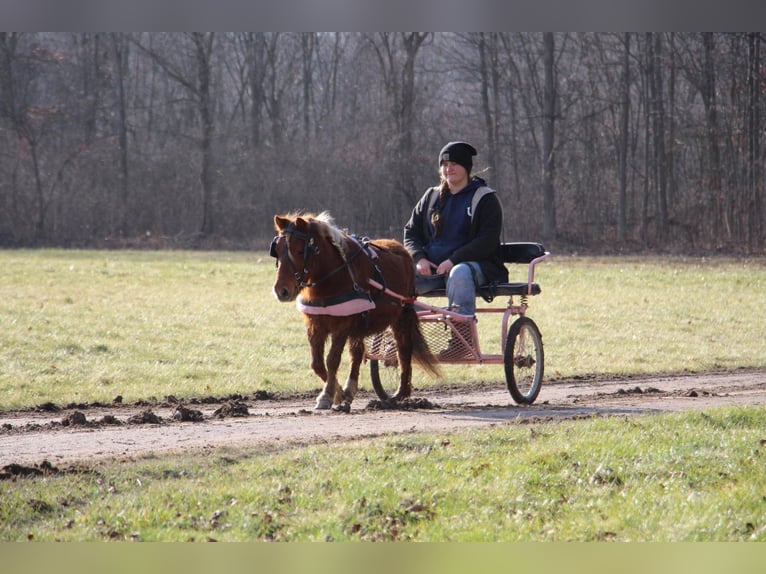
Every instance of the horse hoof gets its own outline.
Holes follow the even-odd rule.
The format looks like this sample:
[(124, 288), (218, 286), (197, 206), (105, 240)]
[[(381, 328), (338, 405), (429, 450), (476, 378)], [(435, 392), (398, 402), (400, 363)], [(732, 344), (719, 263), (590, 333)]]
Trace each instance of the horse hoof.
[(349, 413), (350, 411), (350, 403), (344, 401), (343, 403), (333, 406), (333, 410), (337, 412)]
[(314, 409), (317, 410), (329, 410), (332, 406), (332, 401), (324, 397), (319, 397), (316, 402)]

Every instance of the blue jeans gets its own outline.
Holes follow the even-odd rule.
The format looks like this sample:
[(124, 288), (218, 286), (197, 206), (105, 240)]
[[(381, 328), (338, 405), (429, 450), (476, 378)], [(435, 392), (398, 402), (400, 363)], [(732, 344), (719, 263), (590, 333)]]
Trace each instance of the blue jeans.
[(476, 287), (486, 284), (486, 279), (478, 262), (466, 262), (455, 265), (451, 270), (449, 276), (446, 282), (447, 296), (450, 309), (461, 314), (473, 316), (475, 312)]

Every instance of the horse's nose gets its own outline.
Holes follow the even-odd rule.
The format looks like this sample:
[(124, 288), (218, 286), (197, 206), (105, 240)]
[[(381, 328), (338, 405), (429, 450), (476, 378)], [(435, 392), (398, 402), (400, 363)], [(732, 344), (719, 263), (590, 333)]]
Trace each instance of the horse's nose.
[(291, 294), (289, 289), (285, 286), (280, 286), (274, 285), (274, 293), (279, 301), (284, 302), (291, 300)]

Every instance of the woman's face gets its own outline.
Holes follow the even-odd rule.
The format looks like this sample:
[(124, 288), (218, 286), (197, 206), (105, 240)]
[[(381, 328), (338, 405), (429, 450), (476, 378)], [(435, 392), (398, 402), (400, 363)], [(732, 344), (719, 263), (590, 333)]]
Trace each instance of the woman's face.
[(457, 163), (448, 161), (443, 161), (441, 164), (441, 174), (448, 184), (451, 190), (458, 191), (464, 187), (467, 183), (468, 176), (467, 171), (463, 166)]

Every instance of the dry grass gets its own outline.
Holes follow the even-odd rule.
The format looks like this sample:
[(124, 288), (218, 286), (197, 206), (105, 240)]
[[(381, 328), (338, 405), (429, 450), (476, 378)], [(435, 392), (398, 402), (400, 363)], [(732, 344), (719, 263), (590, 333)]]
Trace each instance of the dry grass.
[[(0, 409), (52, 401), (56, 403), (110, 401), (118, 394), (128, 401), (151, 397), (244, 393), (260, 390), (293, 392), (318, 389), (319, 381), (311, 371), (303, 321), (293, 305), (278, 303), (270, 292), (275, 268), (266, 253), (24, 250), (0, 252)], [(659, 373), (766, 366), (766, 340), (761, 333), (766, 310), (766, 267), (763, 260), (656, 258), (553, 258), (539, 267), (537, 276), (544, 293), (531, 299), (529, 314), (540, 326), (545, 346), (547, 379), (611, 373)], [(443, 369), (446, 382), (473, 380), (504, 381), (502, 366), (451, 366)], [(500, 326), (493, 316), (482, 315), (480, 330), (486, 352), (499, 352)], [(415, 386), (439, 384), (416, 368)], [(365, 371), (361, 385), (370, 385)]]

